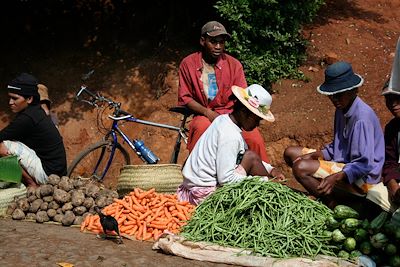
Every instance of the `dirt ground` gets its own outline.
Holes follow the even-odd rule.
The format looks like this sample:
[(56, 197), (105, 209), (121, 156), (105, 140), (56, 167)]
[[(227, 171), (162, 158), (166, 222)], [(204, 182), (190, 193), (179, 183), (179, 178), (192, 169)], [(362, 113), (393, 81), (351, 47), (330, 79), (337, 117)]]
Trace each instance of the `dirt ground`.
[[(396, 43), (400, 33), (400, 1), (374, 0), (329, 0), (321, 10), (315, 22), (304, 29), (303, 34), (310, 41), (308, 61), (300, 68), (310, 80), (306, 83), (295, 80), (284, 80), (273, 86), (274, 91), (272, 109), (277, 122), (261, 124), (261, 128), (272, 164), (282, 168), (292, 185), (299, 186), (291, 177), (289, 168), (283, 163), (282, 154), (285, 148), (290, 145), (300, 145), (318, 148), (331, 140), (332, 134), (334, 109), (327, 97), (320, 95), (316, 92), (316, 87), (323, 82), (326, 54), (352, 63), (354, 71), (363, 76), (366, 81), (358, 93), (377, 113), (383, 127), (391, 117), (384, 104), (384, 100), (380, 93), (383, 84), (390, 74)], [(48, 57), (32, 64), (37, 74), (46, 82), (50, 89), (50, 96), (54, 99), (53, 108), (60, 120), (60, 130), (64, 138), (69, 163), (81, 149), (101, 137), (95, 123), (97, 113), (90, 108), (74, 101), (73, 95), (79, 87), (79, 77), (89, 65), (101, 70), (92, 78), (98, 81), (89, 83), (92, 87), (123, 103), (123, 107), (140, 118), (175, 125), (179, 124), (179, 116), (167, 111), (177, 102), (177, 66), (187, 51), (172, 52), (176, 56), (158, 61), (156, 56), (136, 62), (123, 57), (115, 59), (99, 52), (91, 64), (83, 64), (84, 58), (78, 50), (69, 55), (54, 58)], [(19, 266), (29, 264), (36, 266), (54, 266), (56, 262), (64, 261), (74, 263), (78, 266), (132, 266), (144, 264), (149, 265), (204, 266), (200, 263), (163, 255), (150, 250), (150, 244), (131, 241), (127, 241), (121, 246), (97, 240), (91, 235), (81, 234), (76, 229), (30, 223), (12, 222), (8, 220), (0, 220), (2, 241), (1, 260), (7, 266)], [(124, 127), (132, 137), (143, 138), (148, 146), (161, 158), (163, 163), (168, 162), (175, 137), (171, 132), (137, 125)], [(9, 121), (8, 113), (4, 112), (0, 114), (0, 128)], [(183, 147), (179, 160), (181, 164), (186, 157), (187, 151)], [(161, 95), (157, 100), (154, 96), (157, 92)], [(50, 70), (45, 66), (55, 66)], [(141, 163), (137, 159), (132, 163)]]
[(18, 222), (7, 219), (0, 219), (0, 234), (2, 237), (0, 243), (1, 248), (0, 253), (0, 264), (2, 267), (27, 266), (37, 267), (41, 266), (45, 267), (60, 266), (59, 263), (69, 263), (76, 267), (95, 266), (110, 266), (117, 267), (140, 266), (185, 266), (189, 267), (216, 266), (227, 266), (229, 265), (219, 264), (189, 260), (170, 255), (164, 254), (152, 249), (153, 242), (149, 242), (133, 241), (124, 239), (124, 244), (118, 244), (111, 240), (105, 240), (97, 238), (95, 234), (84, 234), (80, 233), (79, 228), (69, 227), (64, 227), (57, 225), (43, 224), (39, 224), (31, 222)]

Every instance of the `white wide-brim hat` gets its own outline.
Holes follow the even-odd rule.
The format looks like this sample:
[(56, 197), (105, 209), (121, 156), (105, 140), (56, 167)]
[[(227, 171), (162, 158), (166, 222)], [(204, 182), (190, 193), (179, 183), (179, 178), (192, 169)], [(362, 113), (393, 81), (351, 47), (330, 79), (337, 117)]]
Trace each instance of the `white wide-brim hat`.
[(276, 120), (270, 110), (270, 107), (272, 103), (272, 98), (268, 91), (261, 86), (257, 84), (253, 84), (246, 88), (242, 88), (238, 86), (232, 86), (232, 92), (239, 100), (244, 105), (251, 111), (258, 116), (270, 122), (274, 122)]

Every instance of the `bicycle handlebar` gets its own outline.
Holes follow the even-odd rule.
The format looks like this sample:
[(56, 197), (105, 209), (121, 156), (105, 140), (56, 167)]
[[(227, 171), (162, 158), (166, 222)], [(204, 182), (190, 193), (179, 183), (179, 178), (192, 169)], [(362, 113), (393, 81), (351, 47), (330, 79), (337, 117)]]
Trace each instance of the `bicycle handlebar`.
[[(93, 106), (98, 107), (97, 103), (99, 102), (103, 102), (107, 103), (110, 109), (114, 109), (113, 113), (115, 116), (124, 115), (128, 115), (132, 116), (130, 113), (121, 109), (121, 104), (120, 102), (116, 102), (110, 99), (103, 96), (99, 93), (96, 94), (91, 91), (84, 85), (82, 85), (80, 89), (76, 95), (76, 99), (83, 102), (87, 103)], [(89, 95), (91, 99), (89, 100), (83, 99), (80, 97), (84, 94), (85, 94)]]

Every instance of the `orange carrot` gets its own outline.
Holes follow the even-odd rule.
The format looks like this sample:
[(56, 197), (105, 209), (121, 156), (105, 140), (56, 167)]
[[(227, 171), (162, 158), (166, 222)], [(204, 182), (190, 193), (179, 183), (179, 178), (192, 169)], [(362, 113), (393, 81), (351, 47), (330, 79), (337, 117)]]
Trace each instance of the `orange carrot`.
[(155, 188), (151, 188), (150, 190), (146, 191), (143, 193), (141, 193), (139, 197), (138, 198), (138, 199), (142, 199), (146, 197), (155, 192)]
[(138, 220), (142, 220), (146, 218), (148, 215), (152, 214), (152, 212), (153, 211), (149, 210), (147, 211), (138, 218)]
[(185, 214), (178, 212), (177, 212), (175, 216), (180, 219), (180, 220), (185, 221), (187, 220), (187, 216), (186, 218)]
[(168, 228), (167, 225), (157, 224), (151, 223), (153, 224), (149, 224), (150, 227), (157, 229), (163, 230)]
[(167, 218), (171, 218), (172, 216), (168, 210), (168, 208), (166, 207), (164, 207), (164, 212)]

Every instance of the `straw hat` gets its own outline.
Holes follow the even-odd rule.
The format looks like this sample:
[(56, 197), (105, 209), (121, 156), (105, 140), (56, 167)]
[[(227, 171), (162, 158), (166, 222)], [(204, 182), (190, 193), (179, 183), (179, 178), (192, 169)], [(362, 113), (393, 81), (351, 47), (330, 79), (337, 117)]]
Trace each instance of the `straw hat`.
[(270, 110), (270, 107), (272, 103), (272, 98), (268, 91), (261, 86), (257, 84), (253, 84), (246, 88), (242, 88), (238, 86), (232, 86), (232, 92), (239, 100), (244, 105), (251, 111), (258, 116), (272, 123), (275, 119), (273, 115)]

